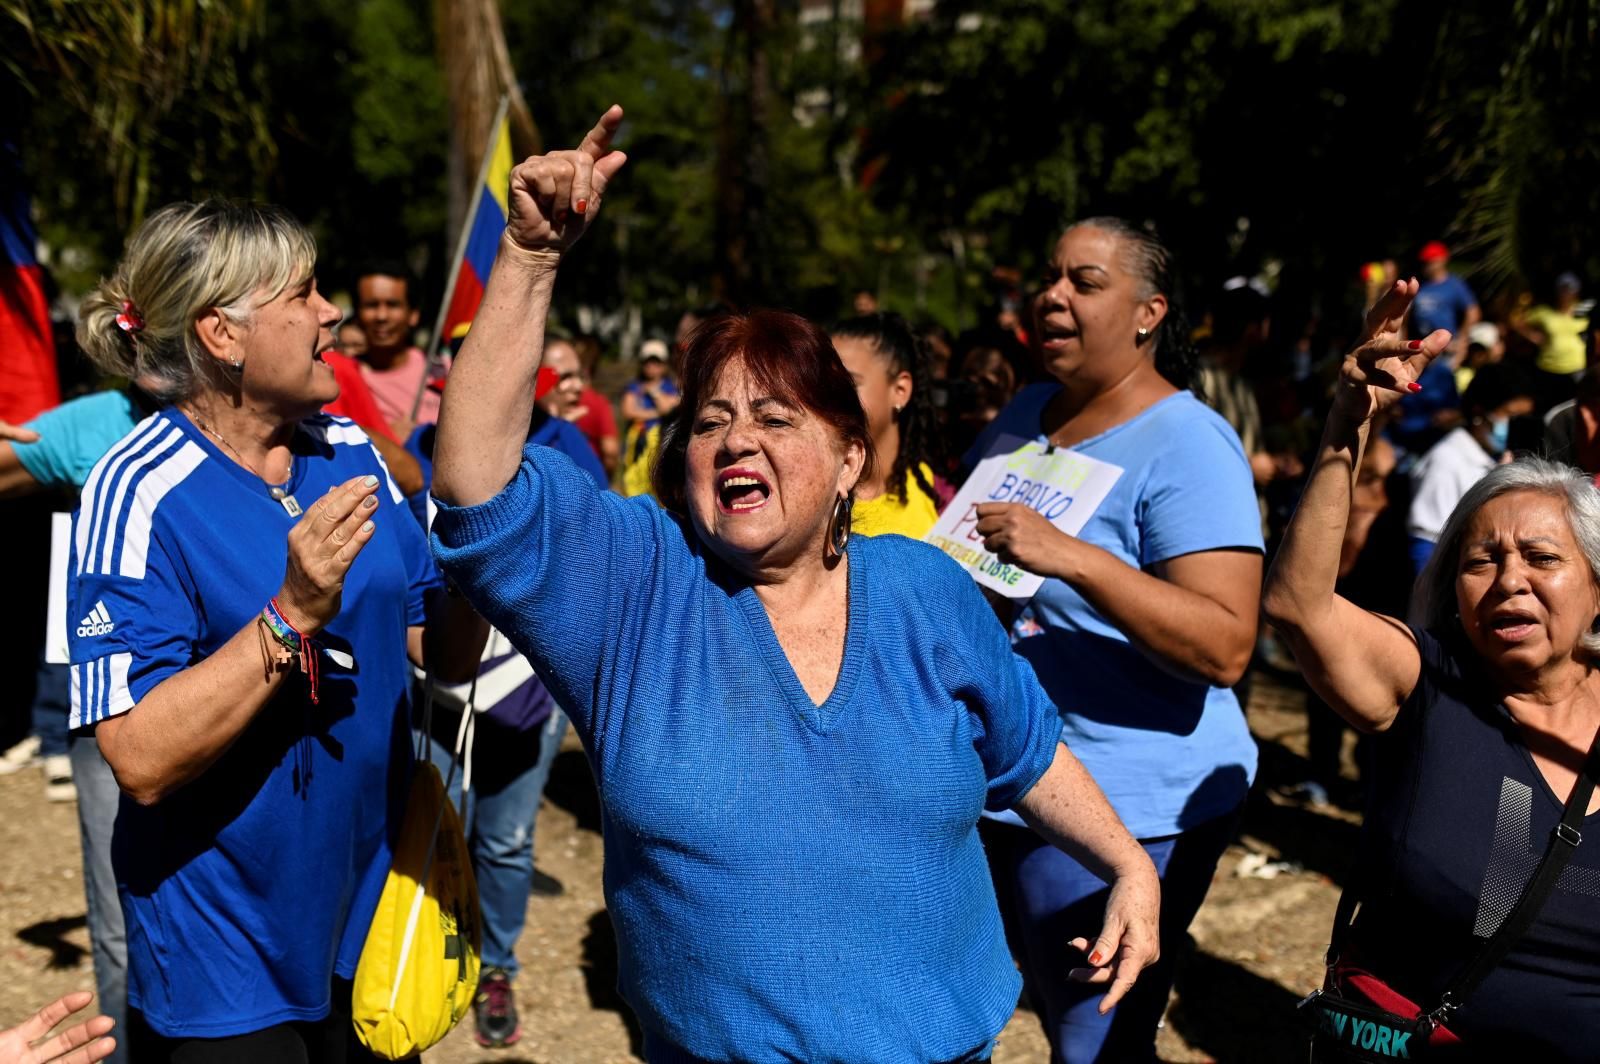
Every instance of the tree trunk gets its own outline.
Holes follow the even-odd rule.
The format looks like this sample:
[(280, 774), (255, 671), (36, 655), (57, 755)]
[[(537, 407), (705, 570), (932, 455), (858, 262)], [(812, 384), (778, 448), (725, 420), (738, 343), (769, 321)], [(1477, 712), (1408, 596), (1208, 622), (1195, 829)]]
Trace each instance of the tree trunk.
[(497, 0), (436, 0), (436, 37), (448, 89), (455, 140), (450, 153), (449, 200), (451, 234), (459, 234), (491, 133), (489, 128), (503, 94), (509, 97), (513, 155), (518, 158), (541, 151), (541, 140), (512, 68)]
[(773, 98), (771, 69), (766, 47), (777, 26), (776, 0), (736, 0), (723, 63), (723, 108), (718, 148), (715, 249), (712, 285), (714, 296), (740, 307), (763, 300), (771, 291), (771, 261), (766, 214), (770, 178), (770, 110)]

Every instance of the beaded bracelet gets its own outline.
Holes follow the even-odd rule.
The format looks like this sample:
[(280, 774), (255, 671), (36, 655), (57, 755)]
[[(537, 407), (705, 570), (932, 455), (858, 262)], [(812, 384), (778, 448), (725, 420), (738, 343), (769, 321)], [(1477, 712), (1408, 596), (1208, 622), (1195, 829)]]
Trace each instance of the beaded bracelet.
[(301, 669), (307, 676), (310, 687), (310, 696), (313, 704), (318, 704), (318, 681), (317, 646), (311, 638), (303, 634), (284, 617), (274, 596), (260, 614), (260, 619), (266, 629), (278, 643), (295, 654)]

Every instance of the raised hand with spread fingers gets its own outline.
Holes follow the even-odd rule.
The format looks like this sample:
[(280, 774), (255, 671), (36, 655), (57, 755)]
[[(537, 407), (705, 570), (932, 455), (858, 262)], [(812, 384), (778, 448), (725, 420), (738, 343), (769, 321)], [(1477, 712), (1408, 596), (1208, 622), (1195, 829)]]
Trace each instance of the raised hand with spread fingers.
[(1429, 364), (1449, 347), (1452, 335), (1442, 328), (1420, 339), (1406, 339), (1404, 328), (1406, 317), (1419, 286), (1418, 280), (1397, 281), (1368, 311), (1358, 343), (1344, 358), (1335, 398), (1341, 412), (1359, 421), (1365, 421), (1408, 394), (1422, 390), (1419, 381)]

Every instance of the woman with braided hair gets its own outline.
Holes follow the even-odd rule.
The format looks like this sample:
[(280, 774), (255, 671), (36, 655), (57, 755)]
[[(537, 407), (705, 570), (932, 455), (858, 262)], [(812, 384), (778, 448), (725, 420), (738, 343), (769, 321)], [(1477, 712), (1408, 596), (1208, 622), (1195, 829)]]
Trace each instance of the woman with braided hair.
[(898, 314), (878, 312), (841, 321), (831, 329), (832, 342), (856, 387), (871, 433), (875, 458), (875, 473), (857, 484), (851, 529), (862, 536), (896, 533), (920, 540), (932, 527), (942, 506), (949, 501), (952, 491), (934, 472), (939, 465), (936, 413), (932, 404), (926, 353), (908, 323)]
[[(1162, 878), (1161, 931), (1166, 942), (1182, 942), (1230, 836), (1256, 767), (1256, 749), (1232, 690), (1249, 662), (1255, 638), (1262, 567), (1262, 537), (1248, 462), (1234, 429), (1192, 394), (1196, 358), (1175, 299), (1172, 256), (1151, 233), (1115, 218), (1094, 218), (1071, 225), (1057, 240), (1033, 312), (1041, 366), (1049, 379), (1022, 389), (978, 440), (968, 463), (1028, 439), (1119, 468), (1114, 486), (1077, 535), (1070, 537), (1023, 503), (981, 503), (976, 528), (988, 551), (1046, 579), (1029, 602), (1015, 644), (1061, 712), (1064, 743), (1082, 759), (1155, 864)], [(1030, 997), (1045, 1023), (1055, 1061), (1155, 1061), (1155, 1035), (1174, 975), (1169, 952), (1116, 1009), (1106, 1014), (1067, 977), (1072, 961), (1053, 946), (1101, 902), (1103, 889), (1083, 868), (1012, 818), (990, 826), (987, 849)]]

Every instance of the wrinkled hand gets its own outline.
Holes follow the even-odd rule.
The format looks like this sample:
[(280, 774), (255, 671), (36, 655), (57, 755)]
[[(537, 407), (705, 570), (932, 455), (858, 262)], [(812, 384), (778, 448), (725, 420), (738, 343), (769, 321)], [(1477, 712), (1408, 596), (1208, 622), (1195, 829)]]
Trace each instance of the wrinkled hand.
[(1106, 907), (1103, 928), (1092, 946), (1086, 938), (1073, 938), (1068, 945), (1087, 954), (1088, 966), (1071, 969), (1069, 976), (1072, 980), (1093, 984), (1109, 984), (1109, 988), (1099, 1007), (1101, 1015), (1108, 1013), (1133, 986), (1139, 973), (1159, 958), (1159, 924), (1160, 884), (1151, 865), (1135, 873), (1119, 877), (1113, 885)]
[(34, 443), (41, 439), (40, 434), (22, 426), (13, 425), (0, 419), (0, 440), (4, 440), (22, 443)]
[(114, 1051), (117, 1042), (107, 1036), (115, 1022), (108, 1016), (96, 1016), (44, 1041), (53, 1027), (90, 1004), (94, 995), (87, 991), (78, 991), (59, 998), (19, 1025), (0, 1032), (0, 1064), (86, 1064), (104, 1059)]
[(623, 119), (623, 108), (613, 104), (575, 150), (559, 151), (529, 158), (513, 169), (510, 180), (506, 236), (524, 250), (562, 254), (581, 237), (598, 213), (607, 184), (626, 163), (626, 154), (611, 149), (611, 142)]
[(1335, 402), (1343, 412), (1359, 420), (1366, 420), (1414, 390), (1410, 386), (1418, 381), (1430, 362), (1448, 347), (1452, 335), (1446, 330), (1437, 330), (1422, 339), (1407, 341), (1404, 337), (1405, 318), (1419, 286), (1416, 279), (1395, 282), (1367, 313), (1363, 331), (1354, 349), (1345, 356), (1335, 394)]
[(1074, 539), (1062, 532), (1035, 510), (1023, 503), (984, 503), (977, 506), (976, 532), (983, 537), (984, 548), (998, 557), (1001, 561), (1041, 575), (1048, 575), (1051, 560), (1058, 560), (1064, 550), (1071, 550)]
[(376, 529), (370, 518), (377, 512), (378, 476), (355, 477), (330, 491), (309, 508), (288, 534), (288, 559), (284, 582), (277, 598), (280, 611), (302, 634), (313, 635), (327, 626), (340, 612), (345, 577), (354, 561)]

